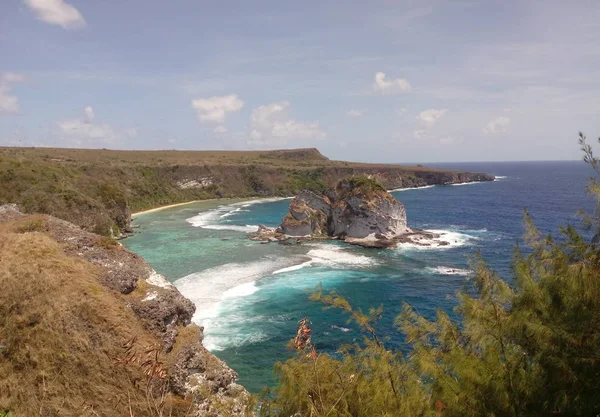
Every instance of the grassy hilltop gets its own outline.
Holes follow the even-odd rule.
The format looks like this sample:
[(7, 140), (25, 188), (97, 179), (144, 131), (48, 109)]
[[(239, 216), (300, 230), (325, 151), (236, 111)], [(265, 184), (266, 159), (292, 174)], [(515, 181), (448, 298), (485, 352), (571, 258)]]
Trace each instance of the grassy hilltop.
[(210, 198), (265, 196), (291, 196), (305, 189), (321, 192), (342, 178), (355, 175), (369, 175), (375, 177), (387, 188), (406, 187), (494, 179), (484, 174), (475, 174), (416, 166), (356, 163), (329, 160), (316, 149), (305, 149), (262, 151), (127, 151), (47, 148), (0, 148), (0, 203), (17, 203), (24, 212), (51, 214), (79, 225), (87, 230), (102, 234), (116, 234), (129, 227), (130, 213), (167, 204)]

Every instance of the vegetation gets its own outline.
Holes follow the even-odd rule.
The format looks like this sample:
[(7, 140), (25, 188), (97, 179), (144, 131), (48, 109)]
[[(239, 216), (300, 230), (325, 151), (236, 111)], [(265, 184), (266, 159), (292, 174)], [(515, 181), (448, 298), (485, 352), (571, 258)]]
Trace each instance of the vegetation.
[[(434, 321), (427, 320), (406, 304), (396, 321), (397, 329), (404, 334), (412, 350), (406, 355), (390, 350), (375, 329), (383, 310), (379, 308), (365, 313), (352, 307), (349, 302), (335, 293), (325, 294), (319, 289), (311, 298), (329, 307), (342, 309), (362, 328), (365, 336), (361, 343), (342, 347), (334, 357), (308, 348), (300, 351), (296, 357), (276, 366), (279, 384), (275, 391), (264, 393), (259, 412), (261, 416), (354, 416), (442, 416), (446, 417), (481, 416), (509, 417), (534, 416), (597, 416), (600, 412), (600, 260), (600, 219), (597, 215), (584, 216), (584, 222), (592, 231), (592, 237), (578, 233), (572, 225), (562, 228), (559, 239), (539, 234), (527, 213), (525, 217), (525, 248), (515, 248), (513, 286), (509, 284), (488, 267), (482, 258), (473, 260), (473, 279), (465, 290), (457, 294), (456, 312), (461, 321), (454, 322), (445, 311), (439, 310)], [(600, 179), (600, 163), (583, 135), (579, 135), (585, 161), (591, 165)], [(597, 179), (591, 179), (588, 190), (600, 205), (600, 185)]]
[(351, 190), (356, 190), (362, 192), (367, 192), (365, 193), (380, 191), (385, 191), (385, 188), (381, 182), (374, 178), (368, 177), (364, 177), (356, 176), (358, 177), (353, 177), (348, 181), (350, 185)]
[(344, 177), (362, 173), (389, 172), (395, 182), (402, 175), (405, 186), (426, 184), (433, 175), (448, 175), (451, 171), (418, 167), (404, 167), (391, 165), (350, 163), (329, 160), (314, 149), (304, 149), (273, 151), (126, 151), (38, 148), (0, 148), (0, 204), (17, 203), (24, 212), (50, 214), (74, 223), (89, 231), (108, 236), (117, 236), (129, 226), (130, 211), (134, 212), (165, 205), (195, 200), (226, 197), (289, 196), (306, 189), (320, 193)]
[[(84, 261), (66, 256), (59, 245), (46, 234), (34, 231), (22, 234), (12, 232), (19, 224), (4, 223), (0, 232), (0, 251), (2, 258), (0, 265), (0, 281), (2, 285), (0, 296), (0, 341), (5, 347), (0, 353), (0, 405), (12, 411), (9, 416), (94, 415), (110, 415), (118, 410), (120, 415), (129, 415), (129, 408), (136, 415), (157, 415), (150, 411), (145, 392), (155, 392), (153, 381), (147, 380), (142, 369), (117, 365), (114, 359), (124, 356), (123, 344), (134, 336), (140, 346), (152, 346), (157, 342), (141, 325), (139, 321), (112, 292), (98, 283), (98, 269)], [(183, 415), (190, 406), (166, 397), (167, 410), (172, 408), (174, 415)]]
[[(126, 294), (116, 292), (108, 286), (106, 276), (112, 263), (134, 275), (144, 270), (145, 264), (135, 256), (124, 256), (126, 251), (112, 239), (87, 233), (69, 224), (46, 215), (23, 215), (9, 209), (0, 210), (0, 363), (0, 415), (15, 417), (76, 415), (81, 416), (193, 416), (197, 406), (202, 406), (207, 416), (233, 416), (250, 415), (252, 404), (248, 394), (241, 388), (223, 395), (215, 395), (220, 383), (226, 386), (228, 367), (201, 347), (202, 331), (198, 326), (179, 323), (159, 309), (169, 309), (173, 299), (168, 297), (158, 307), (140, 310), (150, 294), (156, 297), (161, 290), (140, 279), (134, 290)], [(208, 383), (198, 385), (199, 391), (191, 395), (181, 388), (187, 371), (182, 369), (182, 358), (200, 352), (194, 364)], [(177, 327), (167, 350), (164, 337), (152, 325), (152, 319), (166, 317)], [(81, 257), (81, 252), (96, 252), (88, 261)]]

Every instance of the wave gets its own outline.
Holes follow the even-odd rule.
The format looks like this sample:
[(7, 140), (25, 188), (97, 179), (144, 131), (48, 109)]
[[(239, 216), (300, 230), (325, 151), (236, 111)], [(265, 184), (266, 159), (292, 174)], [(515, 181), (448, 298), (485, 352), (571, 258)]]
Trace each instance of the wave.
[(506, 176), (495, 176), (495, 177), (494, 181), (498, 181), (502, 179), (506, 179), (508, 177)]
[(413, 190), (421, 189), (425, 189), (434, 187), (437, 185), (429, 185), (425, 186), (413, 187), (399, 188), (388, 191), (391, 192), (397, 192)]
[(242, 211), (247, 211), (246, 208), (252, 205), (261, 204), (283, 200), (288, 198), (276, 197), (278, 198), (266, 198), (253, 200), (249, 200), (220, 206), (215, 209), (212, 209), (189, 218), (185, 220), (194, 227), (198, 227), (206, 229), (219, 230), (228, 230), (246, 233), (256, 232), (258, 228), (258, 225), (244, 225), (224, 224), (219, 221)]
[(447, 185), (452, 186), (460, 186), (469, 185), (480, 184), (483, 182), (477, 181), (471, 181), (469, 182), (455, 183), (451, 184), (447, 184)]
[(352, 329), (341, 326), (339, 326), (334, 324), (334, 325), (329, 326), (333, 329), (336, 329), (341, 331), (344, 332), (348, 332)]
[(216, 230), (228, 230), (240, 232), (245, 233), (252, 233), (257, 231), (259, 226), (257, 225), (244, 225), (246, 226), (238, 225), (216, 224), (212, 225), (207, 225), (199, 226), (205, 229)]
[(349, 250), (333, 244), (319, 244), (311, 243), (306, 245), (315, 248), (309, 250), (306, 254), (304, 258), (308, 257), (310, 259), (298, 264), (276, 270), (271, 274), (275, 275), (295, 271), (312, 266), (325, 266), (334, 269), (342, 269), (371, 266), (379, 262), (374, 258), (356, 254)]
[(431, 244), (427, 246), (414, 243), (402, 243), (398, 244), (398, 249), (402, 250), (409, 249), (418, 250), (447, 249), (470, 245), (473, 240), (478, 240), (481, 238), (464, 233), (448, 230), (438, 230), (428, 229), (427, 231), (440, 235), (438, 237), (426, 242)]
[(333, 268), (338, 268), (367, 266), (371, 266), (379, 262), (374, 258), (356, 254), (339, 246), (331, 244), (311, 244), (316, 249), (311, 249), (306, 255), (312, 259), (311, 262), (315, 264), (327, 266)]
[(312, 259), (310, 260), (297, 265), (295, 265), (277, 270), (272, 273), (274, 275), (289, 272), (295, 271), (309, 266), (313, 264), (313, 260)]
[(470, 275), (473, 271), (458, 268), (454, 268), (443, 266), (436, 267), (429, 267), (425, 268), (425, 272), (442, 275), (453, 275), (466, 276)]
[[(210, 350), (209, 346), (215, 349), (224, 348), (223, 339), (218, 343), (210, 338), (218, 334), (215, 328), (220, 326), (218, 317), (225, 306), (228, 310), (234, 308), (239, 301), (259, 291), (257, 281), (266, 276), (270, 275), (275, 271), (292, 266), (298, 262), (297, 256), (289, 258), (265, 258), (261, 260), (244, 264), (238, 263), (231, 263), (197, 272), (176, 280), (174, 284), (179, 291), (193, 302), (197, 309), (192, 320), (197, 324), (205, 327), (205, 334), (208, 341), (206, 346)], [(228, 313), (228, 323), (232, 320)]]

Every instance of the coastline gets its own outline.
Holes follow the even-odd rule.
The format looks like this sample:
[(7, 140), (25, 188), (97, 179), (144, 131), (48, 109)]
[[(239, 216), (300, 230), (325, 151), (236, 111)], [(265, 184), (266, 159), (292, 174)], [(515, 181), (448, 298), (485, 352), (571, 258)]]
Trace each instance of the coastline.
[(132, 213), (131, 214), (131, 218), (137, 217), (137, 216), (153, 212), (159, 211), (170, 208), (177, 207), (199, 202), (214, 201), (218, 199), (207, 199), (205, 200), (194, 200), (186, 202), (172, 204), (158, 207), (138, 212)]
[(217, 198), (198, 200), (194, 200), (186, 202), (172, 204), (158, 207), (138, 212), (131, 213), (131, 218), (137, 217), (137, 216), (166, 209), (171, 208), (187, 205), (195, 203), (201, 203), (215, 201), (238, 202), (270, 200), (288, 199), (292, 199), (294, 196), (288, 196), (286, 197), (245, 197), (231, 198)]

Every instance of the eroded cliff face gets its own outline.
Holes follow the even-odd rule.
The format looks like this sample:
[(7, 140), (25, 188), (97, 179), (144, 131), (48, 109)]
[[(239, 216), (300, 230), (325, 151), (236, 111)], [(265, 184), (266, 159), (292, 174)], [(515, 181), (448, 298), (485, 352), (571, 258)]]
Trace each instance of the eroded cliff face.
[(292, 200), (288, 215), (284, 218), (280, 227), (281, 232), (288, 236), (302, 237), (306, 236), (315, 237), (329, 237), (345, 239), (350, 238), (366, 238), (370, 236), (382, 239), (390, 239), (410, 232), (406, 220), (406, 212), (404, 206), (374, 180), (363, 178), (355, 178), (340, 181), (335, 189), (326, 191), (320, 196), (310, 191), (304, 191)]
[(329, 160), (316, 149), (296, 149), (276, 151), (241, 151), (237, 152), (203, 151), (127, 151), (32, 148), (0, 148), (0, 204), (18, 203), (23, 212), (49, 214), (66, 220), (94, 233), (119, 236), (130, 232), (130, 213), (169, 204), (214, 198), (231, 198), (269, 196), (293, 196), (306, 189), (320, 194), (323, 190), (335, 186), (341, 179), (356, 176), (366, 176), (376, 179), (387, 189), (494, 180), (493, 176), (482, 174), (416, 166), (359, 163)]
[[(7, 299), (0, 298), (0, 310), (9, 309), (12, 321), (0, 331), (0, 341), (5, 345), (3, 371), (0, 381), (0, 402), (18, 415), (32, 413), (44, 407), (47, 415), (61, 414), (98, 415), (87, 411), (128, 413), (129, 404), (140, 415), (144, 415), (144, 390), (160, 386), (159, 395), (167, 395), (174, 415), (215, 416), (251, 416), (249, 393), (236, 383), (237, 374), (202, 346), (203, 329), (191, 323), (196, 306), (138, 256), (111, 240), (85, 231), (72, 223), (46, 215), (23, 215), (15, 205), (0, 206), (0, 257), (4, 263), (0, 275)], [(29, 405), (20, 401), (19, 392), (38, 392), (39, 372), (46, 374), (48, 378), (59, 371), (61, 376), (45, 382), (53, 397), (32, 399)], [(144, 352), (156, 348), (157, 368), (165, 373), (144, 388)], [(20, 325), (22, 315), (35, 317), (35, 331), (29, 335), (30, 327)], [(33, 350), (34, 360), (21, 360), (24, 350), (36, 345), (43, 346)], [(19, 262), (32, 267), (20, 273)], [(51, 290), (62, 295), (44, 298)], [(39, 304), (42, 312), (28, 312)], [(18, 299), (30, 294), (21, 306)], [(35, 291), (35, 287), (48, 288), (46, 292)], [(62, 354), (65, 360), (54, 363)], [(68, 387), (72, 384), (78, 385), (77, 390)]]

